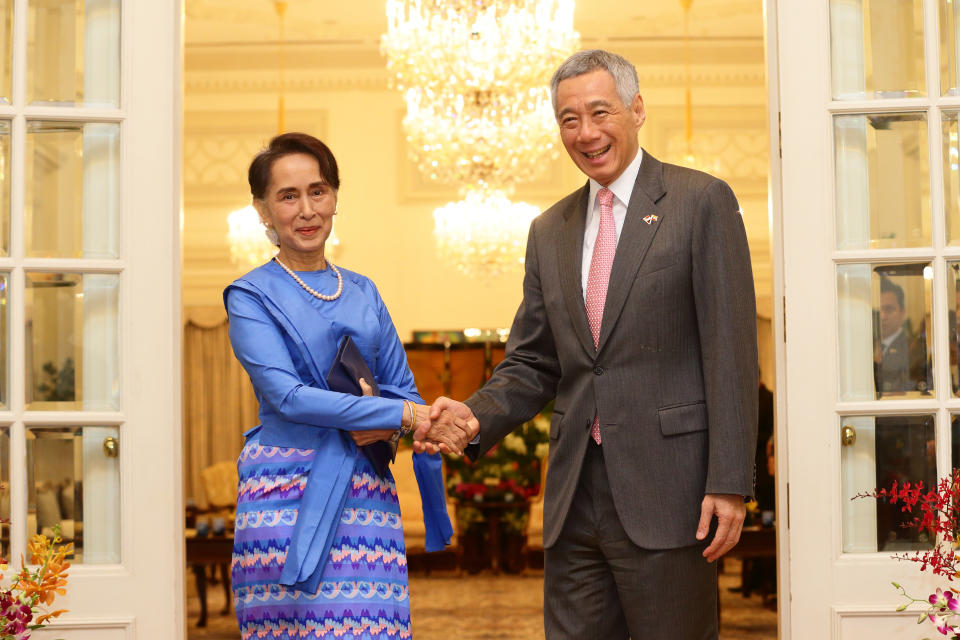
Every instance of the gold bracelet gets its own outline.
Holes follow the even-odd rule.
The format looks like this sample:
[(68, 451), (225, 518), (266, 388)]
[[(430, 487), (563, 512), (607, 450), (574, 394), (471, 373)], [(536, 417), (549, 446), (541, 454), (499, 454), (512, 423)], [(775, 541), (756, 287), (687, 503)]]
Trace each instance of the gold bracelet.
[(406, 433), (408, 433), (414, 429), (416, 425), (416, 404), (410, 400), (406, 400), (409, 404), (410, 412), (411, 415), (410, 422), (406, 429)]

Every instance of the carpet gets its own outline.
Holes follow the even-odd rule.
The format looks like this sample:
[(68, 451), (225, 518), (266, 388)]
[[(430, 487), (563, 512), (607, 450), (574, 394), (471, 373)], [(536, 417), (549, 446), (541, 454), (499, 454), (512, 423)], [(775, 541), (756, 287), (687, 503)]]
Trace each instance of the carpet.
[[(527, 575), (508, 575), (494, 576), (486, 573), (470, 576), (412, 574), (410, 578), (414, 640), (543, 640), (542, 613), (542, 571)], [(740, 563), (735, 559), (727, 559), (720, 577), (721, 609), (721, 640), (777, 640), (777, 613), (763, 607), (760, 596), (755, 594), (747, 598), (728, 590), (740, 584)], [(208, 585), (208, 626), (202, 630), (195, 627), (200, 608), (193, 584), (192, 573), (187, 574), (188, 593), (187, 606), (189, 640), (238, 640), (239, 635), (233, 614), (219, 615), (225, 602), (222, 585)]]

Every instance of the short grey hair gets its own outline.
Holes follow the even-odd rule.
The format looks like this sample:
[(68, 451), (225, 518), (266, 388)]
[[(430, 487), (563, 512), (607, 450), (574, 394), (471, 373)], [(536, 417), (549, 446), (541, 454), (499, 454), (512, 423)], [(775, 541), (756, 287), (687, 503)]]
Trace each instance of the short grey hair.
[(621, 56), (604, 50), (596, 49), (578, 51), (564, 61), (552, 76), (550, 84), (552, 103), (555, 115), (557, 115), (557, 90), (561, 81), (589, 73), (598, 70), (605, 70), (613, 77), (618, 95), (625, 107), (629, 108), (634, 98), (639, 92), (639, 82), (636, 70), (632, 63)]

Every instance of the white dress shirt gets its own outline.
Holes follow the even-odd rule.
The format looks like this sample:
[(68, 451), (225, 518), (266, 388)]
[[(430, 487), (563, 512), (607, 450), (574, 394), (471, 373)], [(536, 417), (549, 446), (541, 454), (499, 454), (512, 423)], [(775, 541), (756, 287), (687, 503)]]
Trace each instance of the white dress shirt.
[[(586, 304), (586, 292), (594, 246), (599, 229), (601, 213), (597, 195), (602, 186), (591, 178), (589, 182), (589, 190), (585, 229), (583, 242), (582, 265), (582, 291), (584, 300)], [(643, 151), (639, 147), (636, 156), (623, 172), (608, 188), (612, 191), (614, 196), (612, 207), (616, 230), (616, 239), (619, 241), (629, 202), (642, 161)]]

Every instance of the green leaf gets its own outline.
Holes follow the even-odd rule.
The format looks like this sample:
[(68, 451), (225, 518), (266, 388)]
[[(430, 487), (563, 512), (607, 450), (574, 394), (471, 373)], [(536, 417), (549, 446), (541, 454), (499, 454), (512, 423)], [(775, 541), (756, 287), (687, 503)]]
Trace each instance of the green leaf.
[(896, 609), (897, 612), (901, 612), (905, 610), (908, 607), (909, 603), (904, 603), (906, 604), (903, 604)]
[(900, 584), (894, 581), (895, 582), (891, 582), (891, 583), (895, 588), (900, 589), (902, 588)]

